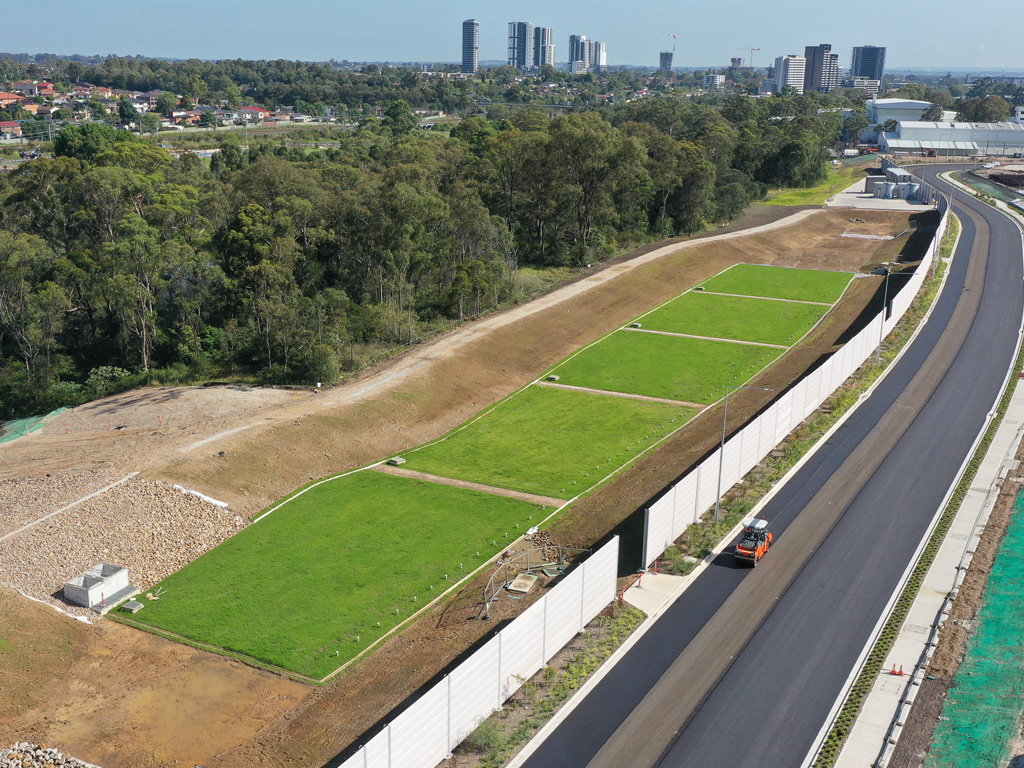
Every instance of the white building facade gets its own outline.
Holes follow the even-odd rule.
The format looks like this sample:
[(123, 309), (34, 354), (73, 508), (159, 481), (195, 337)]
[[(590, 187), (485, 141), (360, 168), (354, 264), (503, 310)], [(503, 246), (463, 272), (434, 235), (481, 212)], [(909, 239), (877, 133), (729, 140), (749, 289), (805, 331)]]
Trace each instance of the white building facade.
[(790, 87), (798, 94), (804, 93), (804, 85), (806, 65), (806, 60), (803, 56), (787, 55), (775, 58), (775, 78), (773, 92), (782, 93), (785, 87)]

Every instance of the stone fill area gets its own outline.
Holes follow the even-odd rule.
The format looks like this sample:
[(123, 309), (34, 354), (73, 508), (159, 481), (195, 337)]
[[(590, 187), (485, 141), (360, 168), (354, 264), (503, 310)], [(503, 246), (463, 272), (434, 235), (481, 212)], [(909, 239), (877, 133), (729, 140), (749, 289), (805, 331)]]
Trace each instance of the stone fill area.
[[(95, 617), (90, 610), (66, 603), (59, 593), (64, 583), (97, 563), (110, 563), (128, 568), (131, 584), (145, 590), (192, 561), (245, 526), (241, 517), (159, 482), (133, 478), (66, 511), (52, 517), (0, 543), (0, 583), (79, 616)], [(22, 521), (33, 510), (39, 516), (74, 501), (70, 491), (58, 500), (57, 495), (49, 494), (44, 505), (32, 502), (38, 479), (6, 480), (2, 488), (22, 503), (10, 512)], [(0, 527), (6, 516), (0, 511)]]
[(0, 768), (57, 768), (62, 766), (66, 768), (97, 768), (97, 766), (66, 755), (56, 749), (25, 742), (17, 742), (10, 748), (0, 750)]

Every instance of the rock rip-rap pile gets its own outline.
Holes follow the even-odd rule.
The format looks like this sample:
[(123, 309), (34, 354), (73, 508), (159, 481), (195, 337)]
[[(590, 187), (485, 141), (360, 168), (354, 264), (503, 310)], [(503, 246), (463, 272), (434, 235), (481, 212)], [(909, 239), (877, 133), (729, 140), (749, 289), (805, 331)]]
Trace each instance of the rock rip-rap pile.
[(245, 526), (245, 521), (236, 515), (162, 483), (133, 478), (65, 512), (50, 518), (0, 544), (0, 583), (79, 615), (90, 615), (90, 611), (69, 606), (60, 599), (60, 591), (64, 583), (95, 564), (105, 562), (129, 568), (130, 583), (142, 589), (147, 589), (214, 547)]
[(97, 766), (66, 755), (54, 748), (48, 748), (43, 745), (38, 745), (27, 742), (17, 742), (10, 748), (0, 750), (0, 768), (57, 768), (62, 766), (66, 768), (97, 768)]

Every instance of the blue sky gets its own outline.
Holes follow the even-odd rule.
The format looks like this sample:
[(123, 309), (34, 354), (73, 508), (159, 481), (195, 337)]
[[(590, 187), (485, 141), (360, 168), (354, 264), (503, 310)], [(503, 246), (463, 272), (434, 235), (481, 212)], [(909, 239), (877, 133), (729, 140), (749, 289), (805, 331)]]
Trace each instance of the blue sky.
[[(481, 25), (481, 60), (505, 59), (507, 21), (520, 20), (554, 28), (558, 61), (564, 61), (569, 33), (607, 42), (609, 64), (657, 65), (659, 50), (670, 48), (672, 41), (661, 33), (678, 33), (675, 62), (680, 66), (727, 66), (731, 56), (750, 56), (736, 49), (755, 46), (754, 65), (763, 66), (779, 55), (803, 52), (803, 46), (829, 42), (848, 68), (851, 46), (868, 44), (888, 47), (887, 67), (1024, 69), (1024, 46), (1019, 45), (1024, 6), (1022, 0), (979, 0), (971, 4), (932, 0), (926, 4), (831, 3), (818, 0), (783, 0), (782, 4), (750, 0), (646, 0), (640, 4), (616, 0), (570, 0), (558, 3), (523, 0), (503, 6), (458, 0), (442, 3), (405, 0), (288, 0), (180, 0), (168, 3), (125, 2), (121, 0), (52, 0), (43, 19), (10, 27), (0, 47), (11, 52), (142, 55), (172, 57), (382, 61), (454, 61), (459, 58), (461, 21), (476, 17)], [(962, 23), (969, 10), (973, 23)]]

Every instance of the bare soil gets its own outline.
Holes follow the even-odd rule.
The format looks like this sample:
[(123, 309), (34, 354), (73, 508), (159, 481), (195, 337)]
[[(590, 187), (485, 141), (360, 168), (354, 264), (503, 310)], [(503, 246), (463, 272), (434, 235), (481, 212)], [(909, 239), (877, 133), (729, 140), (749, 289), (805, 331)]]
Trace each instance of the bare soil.
[[(904, 255), (913, 259), (914, 238), (883, 241), (839, 237), (844, 232), (892, 236), (907, 229), (906, 213), (808, 209), (775, 228), (731, 239), (646, 249), (614, 261), (535, 300), (465, 326), (326, 391), (216, 387), (175, 387), (126, 393), (64, 413), (37, 433), (0, 447), (0, 479), (142, 471), (145, 477), (184, 485), (230, 503), (231, 511), (247, 517), (307, 481), (380, 459), (439, 436), (535, 378), (555, 361), (661, 302), (737, 262), (858, 271)], [(51, 618), (68, 628), (68, 659), (60, 675), (44, 675), (10, 726), (0, 717), (0, 736), (59, 744), (82, 758), (106, 765), (303, 766), (319, 765), (343, 751), (408, 696), (442, 673), (447, 665), (525, 606), (496, 603), (491, 622), (477, 621), (485, 575), (325, 687), (314, 690), (110, 623), (81, 628), (55, 613)], [(617, 528), (640, 506), (712, 448), (720, 437), (720, 417), (712, 409), (615, 480), (577, 503), (551, 530), (558, 542), (568, 546), (590, 546)], [(845, 340), (849, 328), (878, 297), (880, 277), (854, 279), (843, 300), (800, 346), (786, 354), (754, 383), (781, 393)], [(231, 691), (232, 706), (186, 689), (187, 668), (200, 662)], [(730, 398), (730, 430), (746, 420), (767, 402), (767, 393), (742, 391)], [(3, 603), (15, 627), (28, 626), (24, 638), (36, 637), (34, 610), (50, 610), (15, 599)], [(191, 703), (187, 719), (163, 713), (175, 697)], [(206, 722), (223, 716), (224, 738), (206, 740)], [(271, 695), (255, 684), (272, 679), (289, 692)], [(151, 698), (136, 697), (140, 681), (151, 680)], [(762, 215), (770, 228), (781, 210), (773, 207)], [(107, 702), (113, 711), (96, 713), (98, 704)], [(0, 676), (10, 668), (0, 654)], [(149, 734), (142, 723), (161, 723)], [(205, 743), (192, 748), (198, 730)]]
[(981, 170), (975, 171), (975, 175), (1007, 187), (1009, 191), (1015, 191), (1024, 188), (1024, 170), (1017, 166), (1010, 166), (987, 170)]
[(192, 765), (253, 738), (265, 722), (293, 710), (310, 692), (304, 685), (111, 622), (89, 625), (68, 619), (50, 607), (24, 599), (9, 589), (0, 590), (0, 745), (26, 741), (60, 747), (106, 768)]
[[(1020, 480), (1007, 479), (1003, 484), (965, 577), (950, 610), (949, 618), (942, 627), (935, 652), (889, 764), (893, 768), (917, 768), (923, 764), (933, 741), (934, 733), (946, 699), (962, 662), (982, 603), (989, 575), (1001, 543), (1012, 517), (1017, 496), (1021, 489)], [(1024, 442), (1018, 448), (1015, 458), (1024, 462)]]

